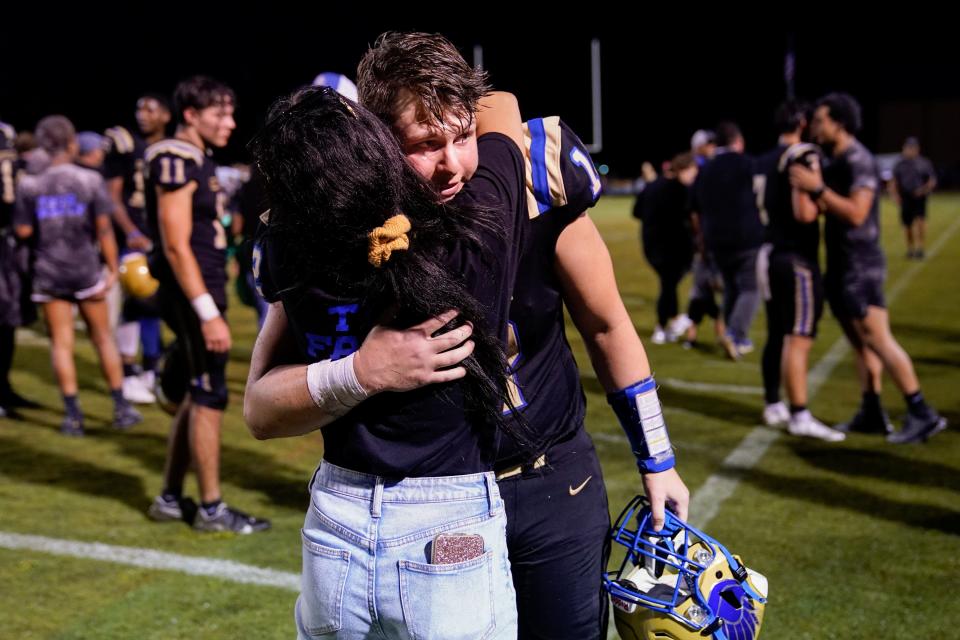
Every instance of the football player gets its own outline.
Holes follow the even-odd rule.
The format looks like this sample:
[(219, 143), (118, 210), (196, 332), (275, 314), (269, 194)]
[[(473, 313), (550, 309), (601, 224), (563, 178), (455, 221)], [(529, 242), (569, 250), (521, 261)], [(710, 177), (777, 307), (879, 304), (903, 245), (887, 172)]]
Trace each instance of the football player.
[[(526, 242), (509, 315), (516, 409), (538, 436), (532, 454), (505, 438), (495, 467), (508, 513), (508, 542), (518, 601), (521, 638), (595, 638), (604, 634), (607, 608), (599, 578), (604, 562), (603, 537), (609, 523), (601, 471), (593, 444), (583, 427), (585, 401), (578, 371), (564, 333), (562, 307), (565, 302), (588, 347), (593, 365), (627, 434), (658, 518), (667, 503), (685, 515), (689, 495), (674, 467), (674, 459), (646, 354), (617, 291), (610, 256), (592, 220), (584, 212), (600, 195), (600, 178), (582, 144), (558, 118), (533, 119), (524, 127), (527, 153), (528, 213), (534, 219)], [(468, 72), (436, 66), (437, 52), (457, 52), (450, 42), (437, 34), (393, 33), (382, 36), (358, 65), (358, 84), (361, 102), (392, 127), (410, 164), (433, 184), (442, 201), (450, 201), (468, 184), (478, 164), (476, 135), (469, 125), (471, 117), (442, 119), (456, 113), (451, 104)], [(460, 57), (458, 69), (470, 69)]]
[(162, 491), (149, 508), (149, 516), (158, 521), (188, 520), (195, 505), (183, 496), (183, 480), (191, 464), (196, 469), (201, 501), (192, 520), (194, 530), (251, 533), (268, 529), (270, 522), (246, 514), (223, 503), (220, 485), (220, 433), (228, 396), (225, 372), (232, 337), (226, 321), (226, 233), (220, 221), (225, 198), (216, 177), (216, 165), (207, 152), (226, 145), (235, 127), (233, 90), (209, 77), (195, 76), (178, 84), (174, 98), (178, 125), (174, 137), (156, 142), (144, 152), (147, 169), (146, 199), (148, 219), (162, 245), (162, 251), (155, 252), (154, 275), (161, 283), (159, 293), (166, 323), (174, 330), (189, 372), (189, 392), (172, 420)]
[[(136, 104), (136, 119), (140, 133), (134, 133), (120, 126), (107, 129), (108, 148), (103, 170), (110, 195), (114, 202), (114, 227), (120, 247), (121, 256), (128, 253), (150, 253), (157, 238), (151, 238), (145, 212), (144, 155), (147, 146), (164, 139), (171, 116), (168, 102), (162, 95), (149, 93), (140, 97)], [(148, 403), (155, 401), (153, 391), (156, 369), (161, 350), (160, 325), (160, 312), (156, 296), (140, 297), (127, 293), (121, 311), (122, 318), (117, 328), (117, 340), (124, 367), (124, 394), (131, 402)], [(143, 345), (142, 373), (137, 370), (136, 361), (138, 342)]]
[(811, 127), (812, 138), (823, 147), (826, 160), (823, 169), (795, 164), (790, 169), (791, 185), (808, 193), (819, 209), (827, 214), (825, 233), (827, 252), (827, 270), (824, 280), (826, 295), (832, 310), (857, 354), (857, 365), (863, 392), (861, 407), (852, 420), (838, 428), (848, 431), (889, 433), (889, 423), (880, 403), (881, 374), (885, 368), (904, 396), (907, 410), (901, 431), (887, 435), (892, 443), (922, 442), (946, 428), (946, 421), (925, 401), (911, 359), (892, 335), (883, 290), (886, 273), (885, 258), (879, 242), (879, 216), (878, 177), (875, 158), (855, 137), (861, 126), (861, 107), (849, 93), (831, 93), (818, 100)]
[[(804, 105), (796, 103), (786, 103), (778, 109), (777, 120), (781, 130), (779, 143), (774, 153), (775, 161), (766, 174), (764, 204), (768, 217), (767, 234), (772, 247), (769, 257), (768, 345), (764, 354), (764, 371), (769, 365), (766, 360), (771, 356), (782, 375), (776, 375), (777, 385), (782, 377), (790, 405), (786, 421), (790, 434), (832, 441), (844, 440), (844, 434), (825, 425), (812, 416), (807, 407), (807, 377), (809, 353), (815, 337), (823, 306), (823, 288), (818, 255), (820, 238), (819, 211), (807, 193), (790, 185), (790, 168), (796, 164), (818, 169), (821, 164), (819, 148), (800, 140), (807, 123)], [(781, 343), (780, 353), (768, 354), (769, 342)]]

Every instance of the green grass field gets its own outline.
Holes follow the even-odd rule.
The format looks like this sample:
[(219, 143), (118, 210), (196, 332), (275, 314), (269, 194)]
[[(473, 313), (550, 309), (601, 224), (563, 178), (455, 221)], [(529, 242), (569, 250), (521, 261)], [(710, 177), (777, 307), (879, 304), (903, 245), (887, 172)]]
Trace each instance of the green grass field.
[[(960, 296), (957, 292), (960, 263), (960, 196), (938, 195), (931, 204), (929, 246), (942, 241), (940, 252), (920, 265), (904, 260), (904, 241), (892, 203), (883, 202), (884, 240), (889, 262), (888, 288), (903, 282), (890, 308), (894, 332), (913, 358), (926, 395), (950, 421), (952, 427), (925, 446), (893, 447), (876, 437), (854, 436), (836, 445), (781, 436), (751, 470), (724, 469), (723, 461), (758, 424), (761, 408), (759, 354), (764, 338), (762, 311), (751, 335), (759, 350), (739, 363), (728, 362), (709, 339), (702, 349), (647, 345), (658, 379), (743, 386), (738, 393), (694, 391), (664, 385), (661, 392), (682, 475), (694, 494), (712, 474), (739, 478), (738, 486), (706, 529), (769, 579), (771, 592), (762, 637), (767, 640), (960, 638), (960, 456)], [(145, 517), (147, 505), (160, 488), (168, 417), (153, 406), (145, 410), (145, 423), (126, 434), (109, 430), (110, 403), (89, 341), (78, 341), (81, 404), (87, 415), (88, 437), (78, 440), (59, 436), (60, 402), (43, 342), (27, 339), (18, 346), (12, 379), (19, 391), (43, 403), (46, 409), (26, 412), (26, 422), (0, 421), (0, 532), (147, 548), (298, 573), (300, 564), (300, 527), (307, 502), (306, 484), (323, 451), (319, 435), (260, 443), (248, 435), (241, 416), (242, 391), (256, 328), (253, 311), (235, 304), (231, 312), (235, 345), (228, 373), (231, 395), (223, 436), (224, 497), (239, 508), (273, 519), (273, 530), (253, 536), (199, 535), (180, 524), (154, 524)], [(295, 592), (282, 589), (0, 546), (0, 638), (290, 638)], [(648, 338), (654, 323), (657, 280), (641, 256), (629, 199), (606, 198), (592, 213), (613, 254), (621, 290), (641, 337)], [(589, 404), (587, 424), (600, 452), (614, 517), (640, 486), (634, 463), (593, 375), (578, 335), (569, 334), (581, 368)], [(852, 416), (860, 397), (848, 351), (810, 401), (812, 411), (829, 423)], [(817, 363), (841, 335), (827, 312), (810, 362)], [(883, 401), (895, 422), (903, 415), (903, 401), (888, 380)]]

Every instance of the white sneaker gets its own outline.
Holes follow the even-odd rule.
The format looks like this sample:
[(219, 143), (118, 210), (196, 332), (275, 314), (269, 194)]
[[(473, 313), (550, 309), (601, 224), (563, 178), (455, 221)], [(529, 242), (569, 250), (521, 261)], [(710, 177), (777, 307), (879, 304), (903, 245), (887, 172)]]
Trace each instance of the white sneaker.
[(654, 330), (651, 336), (651, 341), (653, 344), (660, 345), (665, 344), (667, 340), (666, 332), (664, 330), (661, 326), (657, 325)]
[(140, 380), (146, 389), (153, 392), (156, 382), (156, 376), (154, 371), (150, 370), (145, 370), (138, 376)]
[(148, 387), (146, 387), (140, 377), (136, 376), (129, 376), (124, 378), (122, 387), (123, 397), (129, 402), (136, 404), (150, 404), (156, 402), (156, 397)]
[(669, 342), (675, 342), (681, 338), (693, 324), (688, 315), (686, 314), (681, 314), (669, 321), (666, 331), (666, 337)]
[(805, 411), (791, 416), (788, 425), (788, 432), (793, 435), (798, 436), (815, 438), (831, 442), (836, 442), (844, 440), (847, 435), (842, 432), (838, 431), (825, 425), (812, 416), (809, 411)]
[(787, 424), (790, 420), (790, 413), (788, 408), (784, 402), (778, 400), (778, 402), (766, 405), (763, 411), (763, 419), (765, 424), (771, 427), (783, 425)]

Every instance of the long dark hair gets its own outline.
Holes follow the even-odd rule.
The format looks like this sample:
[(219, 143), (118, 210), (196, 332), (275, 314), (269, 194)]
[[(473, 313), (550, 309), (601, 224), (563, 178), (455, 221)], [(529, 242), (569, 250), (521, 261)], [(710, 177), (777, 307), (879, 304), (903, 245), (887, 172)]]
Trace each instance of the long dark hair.
[[(440, 204), (431, 185), (409, 166), (393, 134), (375, 115), (327, 87), (310, 87), (274, 104), (266, 125), (251, 144), (271, 208), (265, 240), (283, 248), (287, 271), (298, 275), (292, 287), (319, 286), (332, 295), (361, 300), (364, 307), (394, 326), (410, 326), (454, 307), (461, 312), (456, 324), (466, 321), (473, 323), (474, 354), (463, 363), (469, 373), (461, 385), (468, 415), (491, 435), (494, 428), (504, 428), (521, 443), (529, 442), (525, 421), (503, 419), (502, 406), (511, 404), (506, 386), (508, 368), (504, 351), (494, 328), (485, 325), (483, 309), (443, 260), (455, 243), (465, 243), (482, 252), (481, 233), (495, 233), (501, 226), (492, 211), (474, 205)], [(397, 214), (404, 214), (410, 222), (409, 250), (395, 252), (378, 268), (368, 261), (369, 233)]]

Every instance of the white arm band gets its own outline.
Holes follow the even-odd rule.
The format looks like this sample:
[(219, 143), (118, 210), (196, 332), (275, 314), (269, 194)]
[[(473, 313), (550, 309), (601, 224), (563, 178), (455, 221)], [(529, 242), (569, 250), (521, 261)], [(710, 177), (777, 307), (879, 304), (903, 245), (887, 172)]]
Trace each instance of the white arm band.
[(202, 324), (220, 316), (219, 310), (210, 293), (204, 293), (192, 299), (191, 304)]
[(320, 408), (329, 410), (338, 406), (347, 411), (368, 397), (368, 392), (359, 384), (353, 365), (356, 353), (352, 353), (348, 356), (335, 361), (325, 360), (313, 363), (308, 366), (306, 375), (308, 390), (315, 404)]

